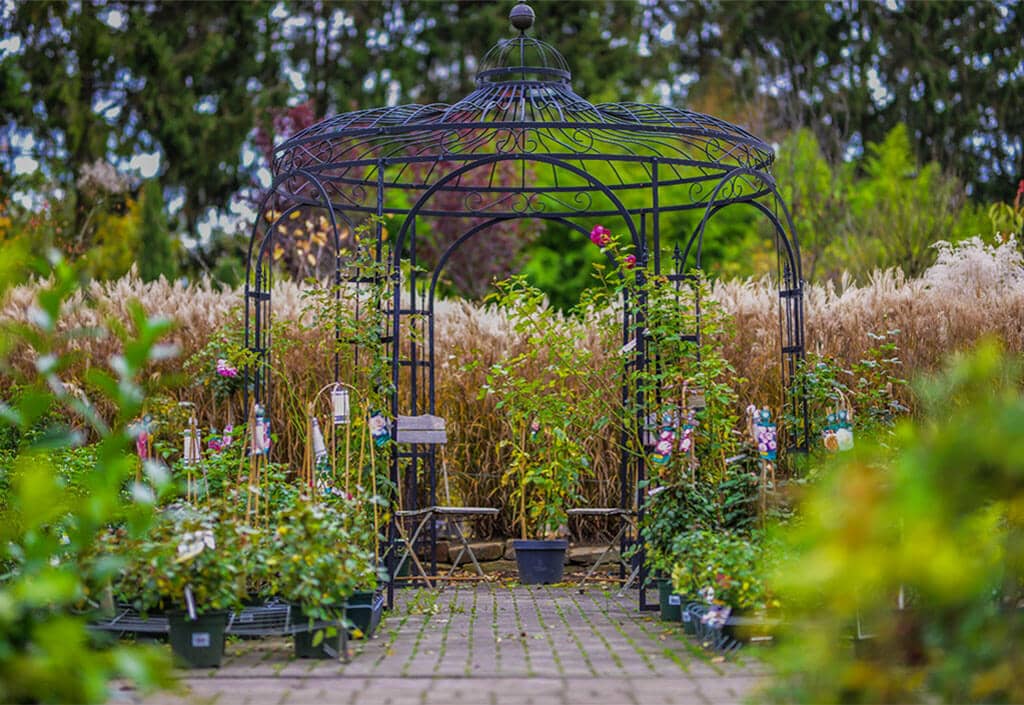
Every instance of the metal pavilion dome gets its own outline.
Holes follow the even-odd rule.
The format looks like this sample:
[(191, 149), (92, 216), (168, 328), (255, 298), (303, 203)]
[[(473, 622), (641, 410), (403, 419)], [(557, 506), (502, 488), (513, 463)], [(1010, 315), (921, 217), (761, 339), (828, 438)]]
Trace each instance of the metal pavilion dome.
[[(521, 3), (509, 15), (519, 35), (499, 42), (480, 61), (475, 90), (457, 102), (375, 108), (335, 115), (296, 134), (275, 149), (272, 167), (278, 194), (312, 205), (330, 200), (334, 208), (355, 213), (375, 213), (378, 192), (467, 191), (475, 196), (456, 208), (446, 203), (447, 215), (519, 216), (531, 213), (575, 215), (583, 206), (596, 214), (622, 212), (599, 193), (604, 190), (579, 174), (566, 173), (565, 164), (578, 171), (597, 174), (608, 190), (621, 195), (631, 213), (655, 207), (663, 211), (698, 208), (733, 199), (766, 195), (764, 185), (746, 177), (715, 194), (715, 184), (738, 168), (767, 174), (775, 155), (769, 145), (740, 127), (709, 115), (678, 108), (633, 102), (592, 103), (572, 90), (571, 70), (556, 48), (525, 33), (533, 23), (533, 10)], [(500, 156), (532, 163), (517, 179), (495, 178), (494, 158)], [(384, 212), (400, 215), (409, 199), (384, 198)], [(492, 166), (450, 174), (481, 159)], [(425, 203), (422, 215), (441, 215)]]

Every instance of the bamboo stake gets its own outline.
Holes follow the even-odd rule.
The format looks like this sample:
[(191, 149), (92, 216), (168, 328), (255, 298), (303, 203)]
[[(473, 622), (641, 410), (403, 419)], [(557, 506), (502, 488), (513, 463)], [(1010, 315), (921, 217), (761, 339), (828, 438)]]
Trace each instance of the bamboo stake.
[[(350, 478), (351, 474), (350, 461), (351, 431), (351, 422), (346, 425), (345, 452), (345, 483), (346, 493), (350, 493)], [(350, 412), (350, 419), (354, 417)]]
[(257, 487), (258, 468), (259, 458), (263, 449), (257, 446), (258, 437), (255, 426), (257, 422), (254, 403), (250, 417), (251, 421), (249, 464), (249, 470), (247, 490), (246, 515), (247, 521), (254, 524), (258, 523), (259, 509), (259, 498), (254, 494)]
[(357, 472), (361, 473), (365, 462), (366, 443), (369, 428), (367, 419), (361, 415), (360, 417), (363, 423), (363, 427), (360, 434), (359, 445), (359, 451), (357, 465)]
[[(371, 468), (371, 474), (374, 532), (375, 556), (379, 556), (379, 507), (376, 501), (377, 493), (377, 478), (375, 469)], [(365, 436), (368, 432), (369, 428), (368, 423), (364, 423), (363, 432), (361, 438), (365, 439)]]
[(306, 419), (307, 423), (306, 436), (304, 447), (303, 467), (300, 474), (301, 482), (309, 487), (312, 498), (315, 494), (315, 460), (313, 436), (314, 434), (314, 421), (315, 417), (314, 412), (313, 403), (308, 403), (306, 411)]
[[(520, 519), (522, 539), (527, 540), (526, 504), (526, 478), (524, 472), (520, 479)], [(527, 432), (525, 426), (521, 433), (521, 447), (525, 448), (527, 440)]]

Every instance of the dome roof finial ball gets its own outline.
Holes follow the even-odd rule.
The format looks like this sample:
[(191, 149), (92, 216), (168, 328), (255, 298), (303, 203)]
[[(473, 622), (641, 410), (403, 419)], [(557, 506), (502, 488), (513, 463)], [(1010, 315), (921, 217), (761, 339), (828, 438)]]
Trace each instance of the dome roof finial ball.
[(525, 3), (519, 3), (512, 8), (509, 15), (509, 19), (512, 25), (521, 32), (525, 33), (525, 31), (533, 26), (535, 18), (534, 10), (530, 6)]

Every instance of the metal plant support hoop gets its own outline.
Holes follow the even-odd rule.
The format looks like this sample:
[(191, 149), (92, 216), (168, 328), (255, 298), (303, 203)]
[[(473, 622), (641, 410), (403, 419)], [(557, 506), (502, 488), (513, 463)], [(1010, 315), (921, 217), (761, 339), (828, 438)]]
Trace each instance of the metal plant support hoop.
[[(585, 234), (598, 222), (630, 239), (640, 278), (644, 271), (667, 275), (679, 291), (701, 264), (705, 229), (710, 219), (727, 207), (754, 207), (774, 229), (777, 257), (781, 369), (786, 417), (797, 420), (787, 433), (791, 448), (807, 448), (808, 429), (805, 399), (792, 382), (805, 350), (802, 275), (797, 234), (770, 170), (775, 154), (768, 144), (735, 125), (710, 116), (678, 108), (629, 102), (594, 104), (572, 91), (570, 69), (556, 48), (527, 34), (533, 23), (533, 9), (519, 3), (509, 16), (519, 35), (499, 42), (480, 61), (475, 90), (454, 104), (400, 105), (333, 115), (275, 147), (272, 168), (273, 180), (257, 212), (276, 214), (255, 223), (249, 245), (245, 299), (245, 341), (262, 362), (249, 372), (256, 399), (264, 404), (272, 392), (268, 375), (274, 250), (280, 240), (279, 230), (296, 214), (326, 218), (333, 257), (333, 284), (360, 287), (386, 283), (392, 293), (381, 309), (388, 324), (381, 334), (391, 370), (390, 416), (435, 413), (435, 292), (447, 262), (460, 245), (498, 223), (524, 218), (554, 221)], [(390, 480), (415, 501), (417, 477), (426, 477), (431, 505), (436, 503), (436, 447), (413, 445), (391, 448)], [(441, 219), (458, 219), (470, 225), (438, 258), (431, 271), (424, 271), (417, 227)], [(389, 273), (371, 276), (349, 270), (344, 255), (347, 240), (360, 224), (372, 222), (374, 257)], [(646, 301), (625, 298), (622, 308), (623, 345), (636, 336), (635, 366), (657, 364), (643, 333)], [(661, 214), (693, 210), (703, 215), (683, 246), (663, 254)], [(643, 496), (635, 490), (645, 471), (636, 451), (624, 449), (620, 466), (621, 508), (643, 507)], [(623, 384), (622, 405), (632, 404), (640, 421), (648, 416), (642, 392)], [(685, 339), (700, 340), (699, 315), (697, 330), (681, 332)], [(380, 219), (399, 225), (388, 234)], [(640, 590), (640, 608), (648, 608), (644, 589)], [(340, 377), (336, 352), (333, 367), (335, 381)]]

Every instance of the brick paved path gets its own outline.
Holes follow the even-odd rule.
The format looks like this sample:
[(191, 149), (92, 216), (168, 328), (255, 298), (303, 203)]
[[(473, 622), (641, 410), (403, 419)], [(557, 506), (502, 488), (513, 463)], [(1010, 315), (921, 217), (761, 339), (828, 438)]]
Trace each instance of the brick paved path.
[[(464, 584), (440, 590), (399, 590), (396, 609), (387, 615), (375, 639), (354, 643), (351, 663), (292, 660), (290, 640), (231, 641), (224, 664), (219, 670), (182, 672), (187, 694), (150, 696), (144, 702), (165, 705), (181, 703), (319, 703), (444, 704), (485, 703), (500, 705), (563, 703), (712, 703), (741, 701), (757, 684), (765, 672), (748, 653), (747, 658), (718, 662), (693, 646), (676, 625), (661, 624), (654, 613), (638, 613), (634, 591), (621, 598), (594, 586), (581, 593), (577, 589)], [(134, 693), (121, 692), (117, 700), (135, 700)]]

